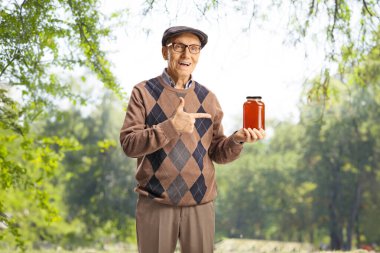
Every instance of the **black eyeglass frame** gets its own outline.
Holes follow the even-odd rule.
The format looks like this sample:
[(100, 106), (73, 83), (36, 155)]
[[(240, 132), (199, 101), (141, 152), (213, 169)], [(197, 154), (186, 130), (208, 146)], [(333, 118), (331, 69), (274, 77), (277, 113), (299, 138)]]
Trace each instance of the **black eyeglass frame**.
[[(187, 45), (183, 43), (176, 43), (172, 42), (168, 44), (167, 43), (167, 47), (173, 46), (172, 47), (175, 52), (182, 53), (188, 48), (190, 53), (193, 54), (199, 54), (202, 48), (201, 45), (193, 44)], [(180, 51), (179, 51), (175, 49), (175, 45), (181, 45)], [(192, 52), (194, 48), (195, 50), (196, 48), (196, 52)]]

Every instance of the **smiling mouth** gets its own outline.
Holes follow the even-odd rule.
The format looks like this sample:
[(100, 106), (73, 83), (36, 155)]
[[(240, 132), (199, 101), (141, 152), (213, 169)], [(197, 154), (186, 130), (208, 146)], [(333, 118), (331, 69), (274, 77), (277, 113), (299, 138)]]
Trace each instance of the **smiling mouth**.
[(190, 66), (191, 64), (192, 63), (183, 62), (179, 62), (179, 65), (184, 66)]

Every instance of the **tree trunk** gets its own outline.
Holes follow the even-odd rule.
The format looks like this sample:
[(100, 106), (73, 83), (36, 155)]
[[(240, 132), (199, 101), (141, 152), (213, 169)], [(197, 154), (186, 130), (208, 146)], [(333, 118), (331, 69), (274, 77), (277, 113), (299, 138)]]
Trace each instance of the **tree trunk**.
[(314, 243), (314, 231), (312, 228), (309, 233), (309, 239), (310, 243)]
[(359, 217), (359, 213), (356, 218), (355, 235), (356, 233), (356, 248), (360, 248), (361, 243), (360, 234), (360, 228)]
[(303, 242), (303, 236), (304, 232), (303, 231), (299, 231), (298, 234), (298, 242)]
[(351, 250), (352, 246), (352, 237), (353, 231), (355, 227), (355, 222), (358, 216), (359, 209), (361, 201), (362, 186), (361, 185), (360, 174), (359, 177), (358, 181), (356, 185), (355, 198), (353, 202), (350, 214), (350, 218), (347, 225), (347, 240), (345, 244), (345, 250)]
[(336, 208), (334, 203), (331, 203), (329, 208), (330, 216), (330, 246), (331, 250), (341, 250), (343, 245), (342, 227), (340, 226), (336, 211)]
[(341, 250), (343, 246), (343, 242), (342, 227), (339, 220), (339, 202), (338, 204), (340, 189), (340, 168), (339, 164), (332, 166), (332, 174), (333, 178), (331, 182), (331, 197), (329, 205), (330, 228), (330, 246), (331, 250)]

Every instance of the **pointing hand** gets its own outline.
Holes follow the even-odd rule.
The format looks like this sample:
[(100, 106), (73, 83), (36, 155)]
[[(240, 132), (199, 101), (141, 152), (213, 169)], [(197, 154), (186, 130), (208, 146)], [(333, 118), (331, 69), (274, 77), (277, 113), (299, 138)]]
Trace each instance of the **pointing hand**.
[(185, 102), (184, 98), (180, 97), (180, 103), (177, 108), (175, 113), (171, 120), (174, 126), (178, 132), (183, 133), (192, 133), (194, 129), (194, 124), (196, 119), (199, 118), (211, 118), (211, 115), (207, 113), (188, 113), (184, 111)]

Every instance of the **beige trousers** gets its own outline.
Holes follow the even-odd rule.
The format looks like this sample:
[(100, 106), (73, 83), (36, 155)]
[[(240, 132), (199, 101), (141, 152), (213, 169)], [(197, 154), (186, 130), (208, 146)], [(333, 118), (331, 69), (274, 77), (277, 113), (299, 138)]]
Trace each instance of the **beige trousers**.
[(214, 246), (215, 218), (214, 203), (211, 202), (201, 205), (185, 207), (178, 207), (161, 204), (147, 197), (139, 196), (136, 209), (136, 225), (139, 253), (174, 253), (178, 238), (179, 240), (182, 253), (212, 253)]

